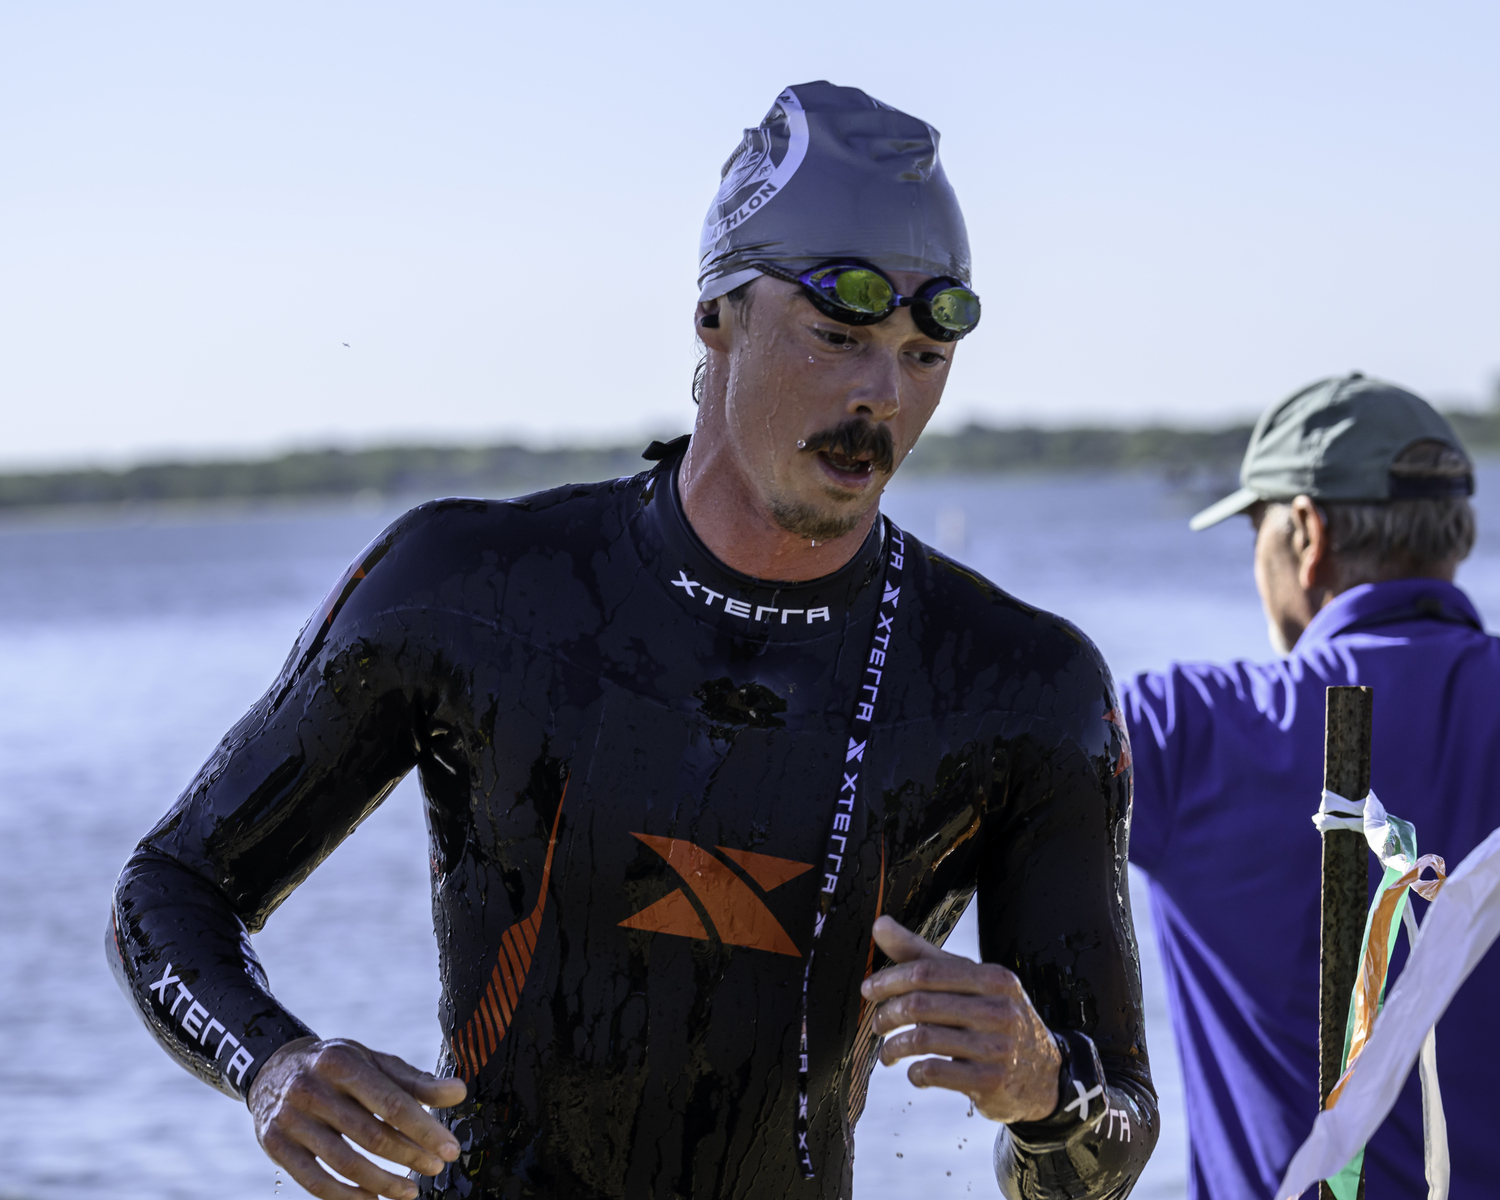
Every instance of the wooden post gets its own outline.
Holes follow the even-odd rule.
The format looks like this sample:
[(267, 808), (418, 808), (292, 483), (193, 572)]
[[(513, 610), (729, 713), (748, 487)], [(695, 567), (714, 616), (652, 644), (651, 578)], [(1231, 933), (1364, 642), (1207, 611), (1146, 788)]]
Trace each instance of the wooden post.
[[(1319, 1041), (1319, 1112), (1340, 1075), (1350, 997), (1356, 981), (1364, 925), (1369, 902), (1368, 847), (1363, 835), (1345, 829), (1324, 833), (1322, 846)], [(1369, 793), (1373, 697), (1372, 687), (1327, 687), (1324, 788), (1360, 803)], [(1325, 1182), (1319, 1183), (1319, 1200), (1333, 1200), (1332, 1188)], [(1358, 1195), (1364, 1198), (1364, 1175), (1361, 1171)]]

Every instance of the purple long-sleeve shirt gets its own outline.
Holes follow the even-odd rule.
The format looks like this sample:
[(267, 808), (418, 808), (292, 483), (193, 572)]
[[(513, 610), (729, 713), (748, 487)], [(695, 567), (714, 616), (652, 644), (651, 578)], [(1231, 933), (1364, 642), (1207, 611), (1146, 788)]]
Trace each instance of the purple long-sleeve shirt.
[[(1269, 664), (1183, 664), (1135, 678), (1124, 693), (1136, 771), (1130, 859), (1147, 872), (1183, 1071), (1190, 1138), (1190, 1197), (1218, 1200), (1267, 1200), (1316, 1115), (1320, 840), (1310, 820), (1321, 796), (1326, 686), (1359, 685), (1374, 687), (1372, 786), (1390, 812), (1415, 823), (1421, 852), (1442, 854), (1451, 869), (1500, 823), (1500, 639), (1485, 634), (1474, 606), (1456, 586), (1428, 578), (1358, 586), (1340, 595), (1312, 621), (1287, 659)], [(1437, 1052), (1451, 1148), (1455, 1198), (1494, 1193), (1493, 1150), (1500, 1056), (1494, 1008), (1500, 995), (1500, 951), (1491, 950), (1461, 990), (1438, 1027)], [(1366, 1154), (1369, 1200), (1424, 1195), (1420, 1089), (1414, 1073)], [(1393, 980), (1406, 956), (1404, 937), (1393, 962)]]

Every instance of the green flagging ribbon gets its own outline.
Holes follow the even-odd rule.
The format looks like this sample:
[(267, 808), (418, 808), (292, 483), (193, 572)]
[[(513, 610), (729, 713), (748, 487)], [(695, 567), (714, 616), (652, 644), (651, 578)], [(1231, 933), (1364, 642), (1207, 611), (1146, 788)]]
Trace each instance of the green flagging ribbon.
[[(1326, 1105), (1334, 1106), (1351, 1066), (1363, 1049), (1385, 997), (1389, 963), (1402, 924), (1406, 926), (1409, 941), (1414, 941), (1418, 929), (1406, 895), (1411, 888), (1429, 900), (1435, 897), (1444, 877), (1444, 862), (1436, 856), (1418, 857), (1416, 830), (1411, 823), (1388, 814), (1372, 791), (1362, 804), (1326, 791), (1314, 822), (1322, 834), (1337, 828), (1362, 833), (1382, 866), (1383, 878), (1370, 905), (1362, 939), (1359, 974), (1350, 997), (1339, 1079)], [(1363, 1146), (1328, 1183), (1337, 1200), (1357, 1200), (1364, 1155)], [(1446, 1179), (1447, 1151), (1445, 1130), (1425, 1129), (1429, 1179), (1439, 1159)], [(1441, 1107), (1434, 1062), (1429, 1066), (1424, 1055), (1422, 1082), (1424, 1093), (1424, 1124), (1430, 1107), (1435, 1105), (1441, 1127)], [(1432, 869), (1437, 879), (1422, 881), (1422, 871)]]

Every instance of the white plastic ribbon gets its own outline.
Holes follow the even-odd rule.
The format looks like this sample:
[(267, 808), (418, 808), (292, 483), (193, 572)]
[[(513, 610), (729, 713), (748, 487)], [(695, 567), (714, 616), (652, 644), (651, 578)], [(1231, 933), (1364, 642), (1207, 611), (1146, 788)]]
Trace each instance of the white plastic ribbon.
[[(1313, 822), (1321, 834), (1336, 828), (1361, 833), (1384, 869), (1380, 892), (1394, 885), (1418, 864), (1416, 831), (1410, 823), (1390, 816), (1372, 790), (1362, 804), (1325, 789)], [(1436, 1066), (1435, 1028), (1428, 1031), (1419, 1060), (1419, 1076), (1423, 1094), (1424, 1172), (1429, 1182), (1429, 1200), (1447, 1200), (1450, 1161), (1445, 1118)], [(1362, 1151), (1328, 1182), (1339, 1200), (1354, 1200), (1363, 1159)], [(1398, 904), (1410, 947), (1414, 947), (1420, 930), (1411, 907), (1403, 895)], [(1345, 1069), (1347, 1073), (1351, 1048), (1357, 1056), (1361, 1049), (1350, 1045), (1356, 1009), (1351, 1001), (1350, 1030), (1346, 1032)], [(1341, 1091), (1336, 1087), (1328, 1105), (1333, 1106)], [(1365, 954), (1369, 953), (1370, 930), (1367, 923)], [(1394, 947), (1395, 931), (1390, 931), (1390, 949)], [(1376, 907), (1372, 904), (1371, 921)]]
[[(1389, 1112), (1418, 1057), (1425, 1059), (1423, 1074), (1435, 1076), (1435, 1040), (1432, 1030), (1461, 985), (1500, 934), (1500, 830), (1496, 830), (1449, 875), (1440, 894), (1431, 904), (1403, 973), (1389, 994), (1362, 1055), (1354, 1065), (1337, 1106), (1319, 1114), (1307, 1139), (1293, 1157), (1276, 1194), (1278, 1200), (1294, 1200), (1318, 1180), (1333, 1177), (1366, 1144)], [(1429, 1143), (1447, 1139), (1440, 1098), (1424, 1092), (1424, 1121)], [(1448, 1193), (1448, 1164), (1428, 1159), (1429, 1198), (1437, 1200)]]
[[(1439, 1085), (1436, 1058), (1434, 1025), (1423, 1040), (1418, 1059), (1418, 1069), (1422, 1092), (1424, 1140), (1424, 1170), (1429, 1186), (1429, 1200), (1448, 1200), (1451, 1166), (1445, 1114)], [(1410, 945), (1414, 949), (1420, 931), (1411, 908), (1408, 904), (1402, 913)]]
[[(1325, 789), (1322, 794), (1318, 811), (1312, 817), (1313, 823), (1321, 834), (1337, 829), (1363, 833), (1363, 815), (1370, 801), (1359, 802), (1350, 800), (1334, 792)], [(1371, 792), (1370, 799), (1375, 798)]]
[(1372, 789), (1363, 802), (1350, 800), (1334, 792), (1324, 790), (1317, 813), (1311, 819), (1320, 834), (1335, 830), (1345, 830), (1363, 834), (1370, 848), (1385, 869), (1403, 874), (1413, 866), (1413, 860), (1407, 845), (1403, 844), (1402, 834), (1412, 829), (1408, 823), (1391, 818)]

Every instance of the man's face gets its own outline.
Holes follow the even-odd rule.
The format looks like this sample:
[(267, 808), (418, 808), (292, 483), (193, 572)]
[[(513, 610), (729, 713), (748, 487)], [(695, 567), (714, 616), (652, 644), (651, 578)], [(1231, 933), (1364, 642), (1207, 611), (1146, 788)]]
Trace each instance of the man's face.
[[(820, 542), (850, 532), (878, 501), (881, 491), (917, 440), (940, 400), (956, 345), (922, 335), (905, 307), (876, 325), (850, 327), (824, 315), (813, 306), (798, 285), (763, 276), (755, 281), (745, 304), (719, 306), (721, 327), (707, 344), (724, 355), (710, 370), (725, 372), (723, 400), (729, 443), (741, 470), (760, 505), (785, 530)], [(928, 277), (900, 272), (890, 274), (900, 292), (911, 294)]]
[(1291, 507), (1285, 504), (1262, 502), (1252, 507), (1248, 514), (1255, 530), (1254, 571), (1256, 583), (1267, 620), (1269, 638), (1277, 653), (1284, 656), (1289, 653), (1316, 611), (1299, 575), (1301, 561), (1295, 541), (1296, 534)]

